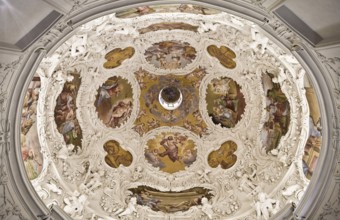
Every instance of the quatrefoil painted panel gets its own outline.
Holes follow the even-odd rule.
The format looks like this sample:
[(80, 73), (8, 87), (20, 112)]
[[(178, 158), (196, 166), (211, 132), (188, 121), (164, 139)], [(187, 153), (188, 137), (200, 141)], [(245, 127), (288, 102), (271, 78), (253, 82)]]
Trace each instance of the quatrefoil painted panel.
[(211, 152), (208, 156), (208, 164), (213, 168), (215, 168), (219, 166), (223, 169), (228, 169), (232, 167), (236, 162), (237, 160), (237, 156), (233, 153), (235, 153), (237, 149), (237, 145), (235, 142), (231, 141), (226, 141), (221, 145), (219, 149), (216, 150)]
[(223, 66), (229, 69), (232, 69), (236, 67), (236, 62), (232, 59), (236, 58), (236, 53), (229, 48), (224, 46), (222, 46), (219, 48), (215, 45), (211, 45), (209, 46), (208, 46), (207, 50), (209, 54), (210, 55), (218, 59)]
[(118, 142), (114, 140), (110, 140), (104, 144), (104, 149), (107, 153), (106, 157), (105, 155), (105, 160), (106, 164), (113, 168), (117, 168), (121, 165), (127, 167), (131, 165), (133, 158), (130, 152), (126, 150), (123, 149)]

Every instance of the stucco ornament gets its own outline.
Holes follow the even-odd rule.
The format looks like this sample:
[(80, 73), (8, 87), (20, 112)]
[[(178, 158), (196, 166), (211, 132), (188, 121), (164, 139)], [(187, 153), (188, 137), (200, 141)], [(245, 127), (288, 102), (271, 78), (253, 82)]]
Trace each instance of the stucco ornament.
[[(227, 218), (242, 219), (246, 216), (262, 219), (267, 219), (286, 203), (298, 200), (302, 194), (295, 195), (304, 188), (307, 182), (302, 172), (302, 167), (295, 162), (301, 160), (308, 133), (303, 129), (308, 125), (307, 103), (303, 88), (303, 69), (290, 53), (281, 49), (268, 39), (255, 24), (223, 12), (207, 16), (197, 14), (177, 13), (158, 13), (145, 15), (137, 18), (118, 18), (113, 15), (101, 17), (78, 28), (73, 36), (43, 60), (38, 70), (42, 85), (38, 105), (37, 117), (38, 131), (45, 159), (44, 170), (33, 182), (38, 194), (47, 205), (57, 204), (74, 219), (109, 219), (114, 218), (135, 219), (188, 218), (223, 219)], [(160, 107), (157, 102), (149, 102), (142, 94), (154, 95), (146, 90), (154, 79), (163, 80), (175, 86), (179, 84), (177, 78), (189, 83), (179, 85), (194, 88), (187, 96), (197, 96), (198, 103), (189, 103), (184, 98), (181, 105), (198, 105), (195, 112), (169, 111)], [(117, 48), (133, 48), (134, 53), (124, 54), (124, 50), (119, 50), (121, 54), (112, 56), (114, 68), (105, 68), (105, 55)], [(160, 27), (174, 23), (176, 28), (137, 32), (154, 24)], [(58, 125), (55, 120), (56, 110), (64, 109), (68, 116)], [(211, 56), (207, 48), (212, 45), (222, 51)], [(172, 196), (182, 200), (178, 203), (164, 199)], [(177, 45), (170, 51), (159, 51), (154, 45), (162, 49)], [(102, 147), (109, 141), (116, 144), (108, 149)], [(186, 29), (189, 25), (199, 27), (197, 32)], [(223, 85), (219, 90), (218, 81), (228, 81), (228, 86)], [(179, 116), (184, 123), (172, 123)], [(151, 117), (154, 112), (160, 115), (158, 120)], [(110, 122), (115, 122), (114, 126), (108, 126), (103, 118)], [(212, 87), (217, 88), (215, 93), (206, 92)], [(181, 30), (178, 23), (186, 23)], [(109, 160), (118, 166), (109, 166)], [(217, 107), (210, 111), (207, 106)], [(146, 51), (152, 54), (147, 59)], [(192, 124), (199, 119), (201, 124)], [(64, 99), (57, 99), (64, 94)], [(193, 80), (201, 77), (201, 81)]]
[(258, 200), (255, 204), (258, 220), (259, 218), (260, 220), (262, 215), (263, 219), (268, 220), (270, 216), (273, 216), (279, 209), (279, 201), (273, 199), (267, 198), (267, 196), (265, 193), (261, 192), (258, 195)]

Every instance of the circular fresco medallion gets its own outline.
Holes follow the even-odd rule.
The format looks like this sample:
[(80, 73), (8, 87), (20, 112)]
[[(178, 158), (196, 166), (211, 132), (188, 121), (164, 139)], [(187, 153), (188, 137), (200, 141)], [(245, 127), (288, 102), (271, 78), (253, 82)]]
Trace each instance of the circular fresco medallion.
[(207, 106), (208, 113), (212, 120), (214, 124), (219, 125), (223, 127), (229, 128), (233, 128), (239, 121), (242, 117), (246, 105), (245, 101), (244, 96), (241, 91), (241, 87), (232, 79), (227, 77), (224, 77), (220, 79), (213, 79), (208, 85), (206, 98)]
[(115, 76), (110, 78), (98, 89), (98, 93), (96, 98), (95, 105), (98, 116), (105, 125), (109, 127), (115, 128), (119, 127), (125, 123), (131, 114), (132, 110), (132, 88), (130, 84), (129, 84), (127, 80), (120, 77)]
[(196, 161), (197, 154), (197, 150), (194, 141), (190, 139), (185, 135), (183, 135), (177, 132), (163, 132), (152, 139), (147, 141), (147, 147), (144, 154), (147, 161), (154, 167), (158, 167), (162, 171), (169, 173), (174, 173), (183, 170), (188, 167)]

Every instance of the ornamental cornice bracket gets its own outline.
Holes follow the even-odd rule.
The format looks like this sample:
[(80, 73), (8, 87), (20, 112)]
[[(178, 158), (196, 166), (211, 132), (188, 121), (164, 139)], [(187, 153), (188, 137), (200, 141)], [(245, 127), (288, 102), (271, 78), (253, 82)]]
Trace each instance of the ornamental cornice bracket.
[(304, 50), (302, 46), (298, 44), (292, 44), (291, 49), (290, 47), (291, 51), (298, 52), (302, 52)]
[(0, 122), (0, 146), (4, 148), (5, 148), (5, 152), (8, 154), (10, 150), (9, 138), (10, 134), (10, 122), (6, 119), (1, 119)]
[[(334, 141), (339, 142), (340, 140), (340, 118), (336, 117), (338, 116), (333, 116), (333, 134), (332, 132), (333, 139)], [(337, 146), (335, 142), (334, 148), (338, 147)]]
[[(5, 165), (3, 163), (1, 164), (0, 165), (0, 185), (7, 185), (8, 179), (8, 178)], [(0, 155), (1, 160), (2, 159), (4, 158), (1, 158), (2, 155)]]

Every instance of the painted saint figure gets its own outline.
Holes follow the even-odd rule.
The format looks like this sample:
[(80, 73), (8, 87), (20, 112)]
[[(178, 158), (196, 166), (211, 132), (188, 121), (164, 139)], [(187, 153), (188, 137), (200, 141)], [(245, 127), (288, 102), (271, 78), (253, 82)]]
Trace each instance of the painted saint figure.
[(168, 136), (167, 138), (162, 140), (160, 143), (160, 144), (167, 150), (159, 154), (159, 156), (164, 157), (164, 156), (168, 156), (170, 160), (174, 162), (178, 160), (179, 159), (178, 155), (178, 151), (177, 140), (175, 140), (173, 136)]
[(194, 141), (189, 139), (186, 135), (183, 135), (177, 132), (164, 132), (151, 139), (147, 143), (147, 147), (144, 152), (145, 159), (154, 167), (158, 168), (162, 171), (170, 173), (179, 172), (177, 171), (183, 170), (188, 167), (196, 161), (197, 155), (197, 150)]

